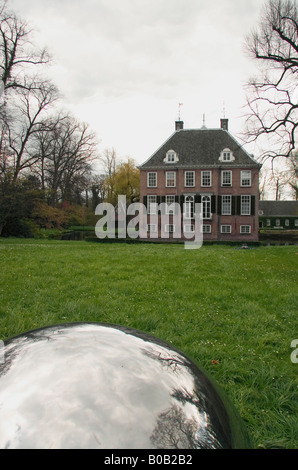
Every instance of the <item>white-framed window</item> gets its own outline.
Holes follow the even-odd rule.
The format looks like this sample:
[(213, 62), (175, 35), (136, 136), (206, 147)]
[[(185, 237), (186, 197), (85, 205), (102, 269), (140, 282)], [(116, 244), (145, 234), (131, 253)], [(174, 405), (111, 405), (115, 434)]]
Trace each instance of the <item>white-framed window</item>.
[(147, 187), (157, 187), (157, 173), (155, 172), (148, 172), (147, 177)]
[(174, 212), (175, 196), (173, 195), (167, 195), (166, 198), (166, 214), (174, 214), (175, 210)]
[(177, 153), (173, 150), (169, 150), (166, 154), (166, 156), (164, 160), (165, 163), (175, 163), (179, 161), (179, 159)]
[(290, 223), (289, 219), (285, 219), (285, 226), (288, 227), (289, 227)]
[(269, 227), (271, 226), (271, 220), (270, 219), (266, 219), (266, 226)]
[(221, 185), (224, 187), (231, 187), (232, 185), (232, 171), (230, 170), (223, 170), (221, 173)]
[(201, 174), (201, 186), (204, 187), (211, 187), (212, 184), (211, 171), (202, 171)]
[(175, 187), (176, 185), (176, 172), (170, 171), (172, 172), (166, 172), (166, 187)]
[(149, 214), (156, 215), (157, 213), (157, 196), (155, 195), (148, 195), (147, 198), (147, 213)]
[(202, 233), (205, 234), (210, 234), (211, 232), (211, 225), (209, 224), (204, 224), (200, 227), (202, 227)]
[(241, 171), (241, 186), (244, 187), (250, 187), (251, 185), (251, 171), (249, 170), (245, 170)]
[(187, 196), (185, 197), (184, 210), (185, 211), (184, 214), (185, 218), (189, 218), (190, 219), (194, 217), (194, 196)]
[(147, 227), (147, 232), (154, 233), (158, 232), (157, 231), (157, 224), (148, 224)]
[(249, 225), (241, 225), (240, 228), (240, 233), (243, 234), (250, 234), (251, 232), (251, 226)]
[(232, 232), (231, 225), (221, 225), (221, 233), (224, 234), (230, 234)]
[(232, 151), (228, 148), (225, 148), (220, 154), (219, 160), (222, 162), (231, 162), (235, 160), (235, 158)]
[(275, 224), (278, 228), (280, 225), (280, 219), (276, 219)]
[(251, 213), (251, 196), (249, 195), (242, 195), (241, 198), (241, 215), (250, 215)]
[(202, 197), (203, 219), (210, 219), (211, 217), (211, 196), (204, 196)]
[(232, 198), (231, 195), (223, 195), (222, 198), (222, 215), (231, 215), (231, 202)]
[(185, 224), (184, 227), (184, 233), (193, 233), (195, 229), (195, 228), (194, 224)]
[(294, 221), (295, 227), (298, 227), (298, 219), (295, 219), (295, 223)]
[(175, 231), (175, 225), (173, 224), (166, 224), (165, 227), (165, 232), (168, 233), (174, 233)]
[(185, 187), (194, 187), (195, 185), (195, 172), (193, 171), (185, 171), (184, 175), (185, 177)]

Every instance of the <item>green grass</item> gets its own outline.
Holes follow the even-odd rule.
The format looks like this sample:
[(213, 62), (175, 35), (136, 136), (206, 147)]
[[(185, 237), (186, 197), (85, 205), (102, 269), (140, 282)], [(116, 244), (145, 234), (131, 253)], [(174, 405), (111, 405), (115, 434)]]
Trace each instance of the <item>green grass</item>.
[(220, 384), (243, 418), (256, 448), (298, 448), (298, 400), (297, 387), (298, 365), (291, 362), (291, 340), (298, 338), (297, 323), (297, 287), (298, 247), (261, 247), (248, 250), (241, 250), (226, 246), (205, 246), (199, 250), (185, 250), (183, 245), (130, 244), (18, 240), (0, 240), (0, 338), (4, 340), (27, 330), (63, 322), (94, 321), (124, 325), (150, 333), (180, 349), (204, 368)]

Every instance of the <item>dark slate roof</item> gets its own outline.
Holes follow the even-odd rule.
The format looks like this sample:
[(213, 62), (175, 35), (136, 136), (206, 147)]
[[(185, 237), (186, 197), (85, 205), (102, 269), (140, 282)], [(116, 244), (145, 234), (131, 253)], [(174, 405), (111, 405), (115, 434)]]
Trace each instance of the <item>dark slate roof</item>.
[(261, 200), (259, 203), (259, 211), (263, 211), (262, 217), (286, 217), (284, 216), (293, 217), (298, 217), (298, 201), (268, 201)]
[[(244, 149), (233, 137), (229, 132), (223, 129), (209, 129), (204, 128), (200, 129), (185, 129), (175, 132), (147, 161), (139, 167), (141, 170), (152, 169), (164, 169), (172, 166), (178, 168), (185, 168), (220, 167), (224, 165), (228, 167), (260, 167), (261, 165), (249, 154)], [(228, 147), (232, 152), (235, 158), (234, 162), (224, 162), (219, 161), (220, 153)], [(165, 163), (164, 159), (168, 150), (174, 150), (179, 155), (179, 161), (173, 164)]]

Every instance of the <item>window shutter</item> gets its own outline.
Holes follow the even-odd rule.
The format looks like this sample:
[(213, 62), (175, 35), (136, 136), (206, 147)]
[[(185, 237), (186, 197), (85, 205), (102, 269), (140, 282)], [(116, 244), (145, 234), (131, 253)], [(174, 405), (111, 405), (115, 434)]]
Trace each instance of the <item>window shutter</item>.
[(236, 215), (236, 196), (232, 196), (232, 215)]
[(197, 195), (199, 194), (195, 195), (194, 199), (195, 205), (197, 203), (201, 203), (201, 195)]
[(214, 195), (212, 196), (211, 197), (211, 213), (214, 214), (216, 213), (216, 196)]
[(147, 196), (144, 196), (143, 199), (143, 203), (146, 208), (147, 208)]
[(222, 208), (222, 196), (218, 196), (217, 212), (219, 216), (220, 214), (221, 216)]
[(237, 215), (241, 215), (241, 196), (236, 196), (236, 213)]
[(254, 216), (255, 214), (255, 206), (256, 198), (255, 196), (251, 196), (251, 215)]
[(160, 196), (157, 196), (156, 201), (158, 205), (160, 204), (161, 200)]
[(180, 201), (181, 213), (183, 213), (184, 209), (184, 204), (185, 198), (182, 194), (180, 197)]

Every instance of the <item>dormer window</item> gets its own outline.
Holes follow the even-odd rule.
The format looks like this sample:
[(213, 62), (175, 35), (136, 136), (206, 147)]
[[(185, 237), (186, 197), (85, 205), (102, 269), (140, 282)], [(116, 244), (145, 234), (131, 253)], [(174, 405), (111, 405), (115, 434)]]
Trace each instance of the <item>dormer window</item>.
[(223, 152), (223, 161), (231, 161), (231, 152)]
[(226, 148), (221, 153), (219, 159), (222, 162), (231, 162), (235, 160), (235, 158), (232, 151), (230, 149)]
[(169, 150), (166, 155), (166, 156), (164, 160), (165, 163), (175, 163), (179, 161), (178, 156), (176, 152), (172, 150)]

